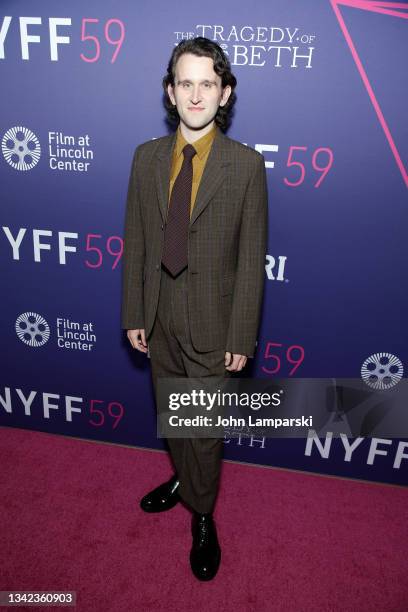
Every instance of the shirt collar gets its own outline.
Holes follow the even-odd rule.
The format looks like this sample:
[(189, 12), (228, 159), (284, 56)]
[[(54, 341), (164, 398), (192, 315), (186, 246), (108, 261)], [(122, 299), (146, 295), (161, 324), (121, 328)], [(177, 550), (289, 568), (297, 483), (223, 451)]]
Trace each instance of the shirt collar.
[[(215, 137), (217, 127), (215, 123), (212, 130), (193, 143), (191, 143), (194, 147), (196, 151), (199, 158), (202, 159), (208, 151)], [(180, 156), (185, 145), (189, 143), (187, 141), (181, 133), (180, 124), (177, 130), (177, 135), (175, 149), (175, 155), (177, 159)]]

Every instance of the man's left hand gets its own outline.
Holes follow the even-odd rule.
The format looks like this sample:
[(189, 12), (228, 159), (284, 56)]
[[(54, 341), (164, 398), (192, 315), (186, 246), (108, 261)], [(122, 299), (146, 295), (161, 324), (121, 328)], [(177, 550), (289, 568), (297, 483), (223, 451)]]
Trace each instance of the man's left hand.
[(247, 356), (238, 354), (232, 354), (229, 352), (225, 352), (225, 365), (227, 370), (232, 371), (238, 371), (242, 370), (245, 365), (247, 360)]

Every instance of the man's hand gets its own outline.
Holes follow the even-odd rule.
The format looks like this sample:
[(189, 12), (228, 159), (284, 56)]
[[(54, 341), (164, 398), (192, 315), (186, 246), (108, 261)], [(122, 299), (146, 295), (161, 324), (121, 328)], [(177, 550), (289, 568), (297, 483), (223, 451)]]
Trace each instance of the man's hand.
[(148, 349), (145, 336), (145, 329), (137, 329), (133, 330), (127, 330), (127, 336), (133, 348), (134, 348), (142, 352), (147, 353)]
[(229, 352), (225, 352), (225, 365), (227, 370), (232, 371), (240, 371), (245, 365), (247, 360), (247, 356), (238, 354), (232, 354)]

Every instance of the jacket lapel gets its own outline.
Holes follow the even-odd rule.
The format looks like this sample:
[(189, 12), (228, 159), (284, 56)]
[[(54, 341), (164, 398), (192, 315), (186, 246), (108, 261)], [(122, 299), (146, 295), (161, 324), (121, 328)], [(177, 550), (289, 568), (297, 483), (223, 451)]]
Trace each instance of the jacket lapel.
[[(230, 165), (229, 154), (229, 140), (218, 127), (202, 176), (190, 220), (190, 225), (192, 225), (205, 208), (218, 189), (222, 185), (226, 172), (226, 167)], [(160, 210), (164, 222), (166, 220), (172, 155), (176, 140), (176, 132), (163, 140), (156, 153), (158, 159), (156, 167), (156, 184)]]
[(229, 159), (229, 140), (218, 128), (209, 154), (199, 186), (189, 225), (192, 225), (205, 208), (218, 189), (222, 184), (226, 175), (226, 167), (232, 163)]
[(155, 169), (156, 184), (159, 206), (163, 222), (165, 222), (167, 214), (167, 208), (169, 189), (172, 155), (176, 140), (176, 131), (174, 133), (163, 139), (156, 152), (157, 162)]

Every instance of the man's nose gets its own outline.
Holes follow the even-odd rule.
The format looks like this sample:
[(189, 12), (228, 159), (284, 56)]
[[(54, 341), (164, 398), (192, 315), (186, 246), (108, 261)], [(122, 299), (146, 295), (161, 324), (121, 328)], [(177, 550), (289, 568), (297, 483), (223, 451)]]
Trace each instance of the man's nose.
[(200, 101), (200, 92), (199, 85), (195, 85), (192, 92), (191, 99), (192, 103), (196, 103)]

